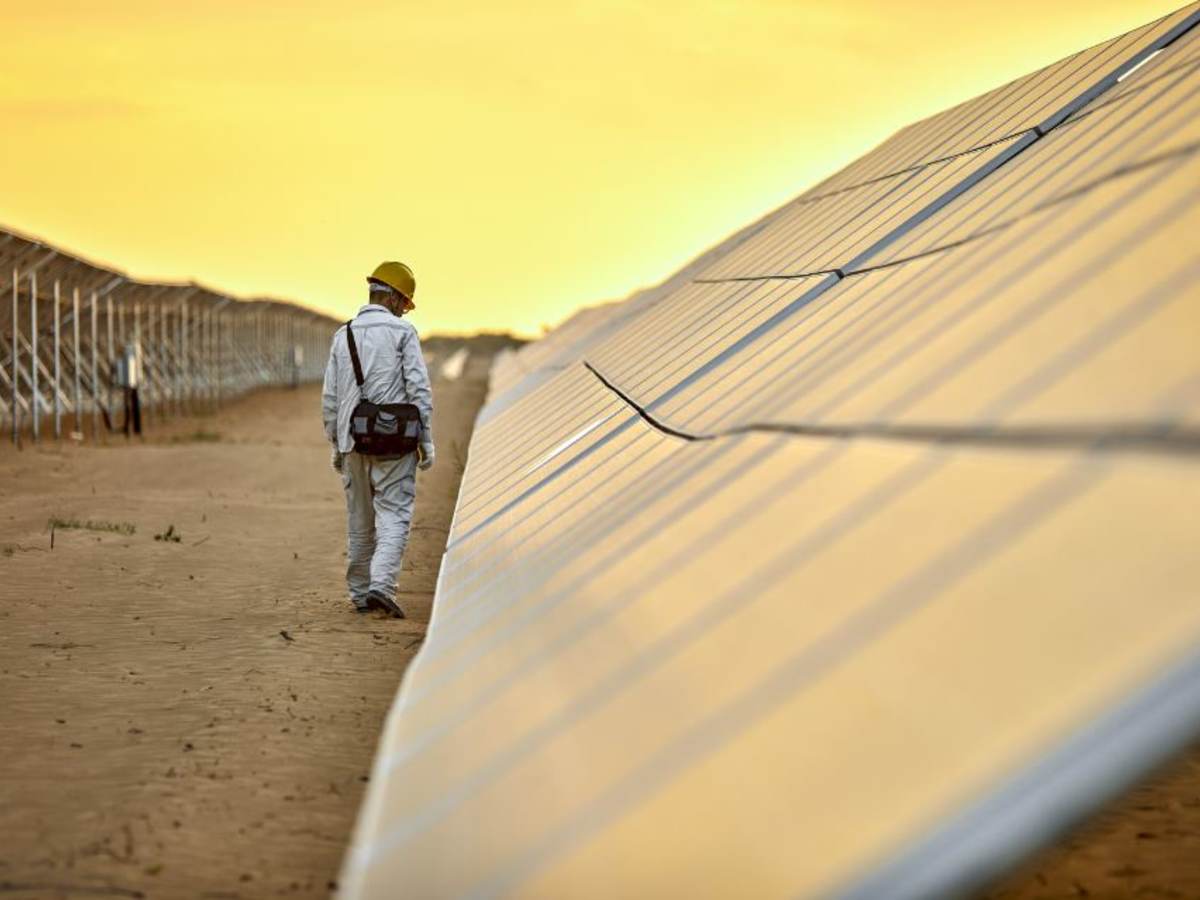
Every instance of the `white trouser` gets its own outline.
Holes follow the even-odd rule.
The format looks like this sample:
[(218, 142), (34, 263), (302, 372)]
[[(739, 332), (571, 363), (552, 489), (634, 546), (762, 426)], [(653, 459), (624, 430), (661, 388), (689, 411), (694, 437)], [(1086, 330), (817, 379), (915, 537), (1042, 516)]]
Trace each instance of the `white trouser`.
[(348, 510), (348, 551), (347, 582), (352, 600), (364, 600), (369, 590), (395, 599), (397, 580), (408, 539), (415, 497), (415, 475), (417, 456), (414, 452), (395, 460), (384, 460), (351, 452), (344, 456), (342, 475)]

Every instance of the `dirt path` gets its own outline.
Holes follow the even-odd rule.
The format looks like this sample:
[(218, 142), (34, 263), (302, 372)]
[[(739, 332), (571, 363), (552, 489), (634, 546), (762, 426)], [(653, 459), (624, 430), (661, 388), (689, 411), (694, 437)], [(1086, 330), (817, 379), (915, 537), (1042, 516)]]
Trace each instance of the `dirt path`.
[[(319, 390), (264, 392), (217, 415), (177, 422), (140, 445), (0, 451), (0, 689), (5, 715), (0, 735), (0, 894), (17, 897), (255, 898), (273, 896), (327, 897), (348, 839), (379, 729), (401, 675), (422, 639), (473, 420), (485, 393), (487, 360), (474, 357), (460, 381), (435, 383), (438, 464), (420, 477), (414, 529), (400, 586), (406, 621), (356, 616), (344, 596), (344, 505), (319, 426)], [(53, 550), (47, 522), (52, 517), (136, 528), (132, 532), (55, 528)], [(172, 526), (180, 541), (154, 539)]]

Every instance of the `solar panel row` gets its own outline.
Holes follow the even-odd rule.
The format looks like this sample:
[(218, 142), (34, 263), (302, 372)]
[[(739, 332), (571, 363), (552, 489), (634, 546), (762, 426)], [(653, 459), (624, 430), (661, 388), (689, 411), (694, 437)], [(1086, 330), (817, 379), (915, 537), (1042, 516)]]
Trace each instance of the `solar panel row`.
[(342, 883), (346, 896), (443, 896), (782, 895), (925, 896), (977, 886), (1200, 731), (1200, 609), (1194, 602), (1200, 394), (1200, 252), (1200, 145), (1196, 122), (1198, 7), (1193, 6), (919, 123), (630, 301), (584, 312), (504, 365), (474, 437), (427, 639), (390, 714)]

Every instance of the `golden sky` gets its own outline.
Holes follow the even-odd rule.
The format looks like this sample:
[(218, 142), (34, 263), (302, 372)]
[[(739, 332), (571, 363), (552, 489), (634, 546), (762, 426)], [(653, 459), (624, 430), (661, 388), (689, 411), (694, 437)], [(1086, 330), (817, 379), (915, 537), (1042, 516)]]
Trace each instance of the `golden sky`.
[(365, 274), (383, 258), (400, 258), (414, 267), (418, 281), (416, 324), (423, 332), (510, 328), (529, 335), (589, 302), (619, 298), (668, 274), (710, 244), (864, 152), (904, 124), (1184, 5), (1182, 0), (1041, 0), (890, 2), (886, 0), (696, 0), (692, 2), (403, 2), (207, 0), (203, 2), (0, 0), (1, 223), (144, 277), (195, 278), (232, 293), (283, 295), (344, 317), (363, 301)]

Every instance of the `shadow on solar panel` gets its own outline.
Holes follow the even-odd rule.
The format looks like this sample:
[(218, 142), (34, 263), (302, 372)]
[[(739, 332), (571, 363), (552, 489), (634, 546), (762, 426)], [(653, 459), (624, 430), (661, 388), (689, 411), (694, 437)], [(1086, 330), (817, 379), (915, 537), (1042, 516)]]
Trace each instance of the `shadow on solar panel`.
[[(341, 885), (345, 897), (430, 896), (777, 896), (928, 897), (977, 892), (1194, 740), (1200, 728), (1200, 555), (1196, 551), (1200, 460), (1200, 15), (1195, 4), (918, 123), (702, 256), (658, 287), (581, 315), (503, 361), (478, 427), (442, 569), (432, 627), (389, 716)], [(1200, 895), (1194, 855), (1181, 885)], [(1136, 884), (1113, 876), (1113, 896)]]

